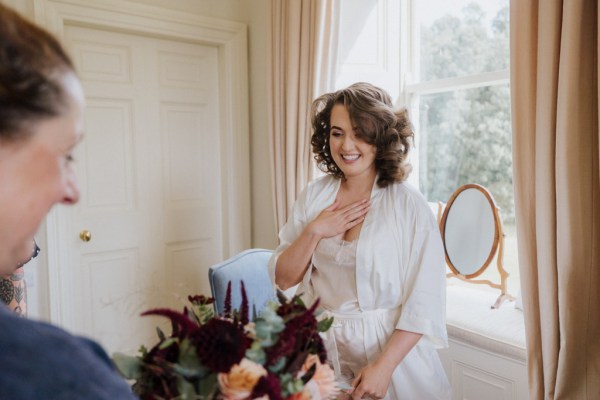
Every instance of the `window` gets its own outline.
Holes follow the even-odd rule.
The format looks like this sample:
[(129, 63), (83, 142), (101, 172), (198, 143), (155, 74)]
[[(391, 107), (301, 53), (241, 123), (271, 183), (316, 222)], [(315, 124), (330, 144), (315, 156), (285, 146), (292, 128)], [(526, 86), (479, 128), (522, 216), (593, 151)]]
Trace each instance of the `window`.
[[(342, 5), (339, 59), (339, 75), (335, 86), (339, 88), (360, 80), (368, 81), (386, 88), (399, 104), (409, 107), (416, 134), (416, 147), (412, 157), (413, 171), (410, 181), (417, 185), (430, 202), (446, 202), (456, 188), (467, 183), (478, 183), (490, 190), (501, 210), (506, 235), (505, 242), (504, 267), (510, 273), (508, 291), (516, 296), (519, 286), (519, 279), (512, 178), (509, 57), (509, 0), (405, 0), (401, 2), (386, 0), (345, 0)], [(494, 261), (482, 277), (498, 282), (498, 273)]]
[[(447, 201), (454, 190), (466, 183), (478, 183), (486, 187), (493, 195), (500, 209), (506, 235), (504, 263), (505, 268), (510, 274), (508, 289), (515, 295), (519, 288), (512, 172), (509, 61), (509, 0), (457, 0), (450, 2), (443, 0), (419, 0), (412, 2), (409, 41), (411, 60), (405, 87), (405, 100), (410, 106), (417, 132), (417, 156), (419, 188), (429, 201)], [(497, 282), (497, 270), (492, 263), (484, 275)]]

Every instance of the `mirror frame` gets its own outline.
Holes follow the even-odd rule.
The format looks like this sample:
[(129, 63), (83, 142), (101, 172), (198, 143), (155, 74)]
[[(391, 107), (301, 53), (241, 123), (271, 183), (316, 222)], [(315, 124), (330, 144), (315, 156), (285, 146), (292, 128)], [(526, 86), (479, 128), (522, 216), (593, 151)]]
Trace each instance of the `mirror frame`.
[[(501, 226), (501, 221), (498, 214), (498, 208), (490, 192), (483, 186), (476, 184), (465, 184), (459, 188), (452, 194), (445, 207), (440, 223), (440, 230), (444, 247), (444, 251), (447, 264), (454, 274), (462, 276), (467, 279), (475, 278), (483, 273), (487, 268), (493, 259), (499, 247)], [(475, 189), (484, 194), (492, 210), (494, 221), (494, 237), (490, 252), (485, 262), (473, 273), (465, 275), (458, 271), (452, 262), (448, 254), (446, 247), (445, 231), (447, 218), (454, 202), (461, 193), (468, 189)]]
[[(509, 294), (507, 290), (507, 281), (509, 274), (503, 267), (504, 243), (504, 233), (499, 209), (492, 195), (486, 188), (481, 185), (472, 183), (461, 186), (452, 194), (445, 207), (439, 225), (447, 265), (452, 272), (447, 273), (447, 277), (454, 277), (467, 282), (479, 284), (486, 284), (501, 291), (501, 293), (491, 308), (498, 309), (505, 300), (514, 301), (516, 298)], [(494, 238), (490, 253), (482, 266), (474, 273), (467, 275), (462, 275), (451, 262), (446, 249), (445, 232), (447, 218), (450, 210), (455, 200), (461, 193), (468, 189), (474, 189), (478, 190), (484, 194), (491, 208), (494, 219)], [(483, 273), (488, 267), (495, 255), (497, 262), (497, 268), (500, 275), (500, 284), (484, 279), (477, 280), (473, 279)]]

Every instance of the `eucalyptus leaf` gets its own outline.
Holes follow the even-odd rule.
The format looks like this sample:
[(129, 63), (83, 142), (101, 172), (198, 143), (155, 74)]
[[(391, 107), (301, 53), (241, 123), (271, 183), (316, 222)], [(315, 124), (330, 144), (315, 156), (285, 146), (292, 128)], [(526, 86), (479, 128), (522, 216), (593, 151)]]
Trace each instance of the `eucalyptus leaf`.
[(286, 363), (286, 359), (285, 357), (281, 357), (275, 364), (270, 366), (269, 369), (272, 372), (276, 373), (283, 369)]
[(162, 350), (170, 346), (176, 342), (177, 342), (177, 338), (170, 338), (168, 339), (167, 339), (161, 343), (160, 342), (159, 349), (161, 349)]
[(201, 399), (212, 399), (216, 393), (217, 389), (217, 375), (215, 374), (208, 375), (199, 382), (198, 389), (198, 393)]
[(161, 327), (156, 327), (157, 335), (159, 339), (161, 342), (165, 340), (166, 338), (165, 334), (163, 332), (160, 328)]
[(135, 380), (141, 378), (141, 369), (142, 361), (137, 357), (128, 355), (121, 353), (115, 353), (113, 356), (113, 361), (116, 367), (123, 377), (127, 379), (133, 379)]
[(251, 346), (245, 353), (245, 357), (254, 362), (263, 366), (266, 361), (266, 356), (265, 352), (261, 346), (260, 343), (255, 341)]
[(202, 325), (204, 324), (214, 317), (214, 307), (210, 304), (206, 304), (202, 305), (194, 306), (193, 309), (195, 313), (200, 324)]
[(143, 345), (141, 345), (138, 351), (141, 355), (141, 358), (145, 358), (148, 353), (148, 352), (147, 348)]
[(324, 332), (330, 329), (334, 321), (334, 317), (329, 317), (318, 321), (317, 326), (317, 331), (320, 332)]
[(201, 364), (200, 360), (198, 357), (196, 349), (189, 340), (185, 339), (180, 344), (178, 363), (173, 367), (177, 369), (177, 372), (182, 374), (189, 378), (201, 378), (208, 374), (209, 370)]
[(177, 396), (182, 400), (193, 400), (197, 398), (196, 391), (194, 385), (181, 376), (177, 376), (177, 388), (180, 395), (181, 396)]
[(306, 308), (306, 306), (304, 302), (303, 301), (300, 296), (294, 296), (294, 298), (292, 300), (295, 304), (303, 307)]
[(288, 373), (280, 375), (280, 383), (283, 393), (284, 397), (287, 397), (302, 390), (304, 386), (302, 382), (298, 379), (294, 379), (292, 375)]

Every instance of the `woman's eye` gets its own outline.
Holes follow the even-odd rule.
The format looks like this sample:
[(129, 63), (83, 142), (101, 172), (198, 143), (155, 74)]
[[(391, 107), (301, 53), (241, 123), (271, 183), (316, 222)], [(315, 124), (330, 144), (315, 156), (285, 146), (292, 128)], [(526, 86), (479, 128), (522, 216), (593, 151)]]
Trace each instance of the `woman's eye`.
[(342, 133), (338, 131), (335, 131), (331, 132), (331, 135), (335, 137), (339, 137), (342, 136)]

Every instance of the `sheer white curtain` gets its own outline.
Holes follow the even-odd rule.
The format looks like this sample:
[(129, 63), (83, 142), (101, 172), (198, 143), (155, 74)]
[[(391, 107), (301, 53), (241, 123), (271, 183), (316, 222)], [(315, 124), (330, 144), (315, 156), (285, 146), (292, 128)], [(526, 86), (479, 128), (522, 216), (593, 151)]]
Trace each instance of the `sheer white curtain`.
[(333, 90), (337, 52), (337, 39), (339, 27), (339, 0), (271, 0), (269, 63), (269, 124), (271, 149), (272, 177), (277, 228), (278, 232), (287, 220), (287, 215), (299, 193), (314, 176), (315, 171), (310, 142), (311, 130), (309, 113), (312, 101), (321, 94)]

